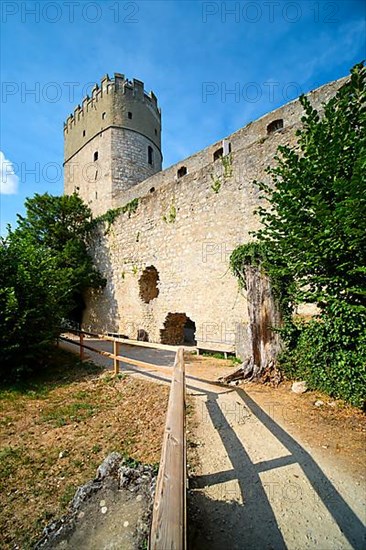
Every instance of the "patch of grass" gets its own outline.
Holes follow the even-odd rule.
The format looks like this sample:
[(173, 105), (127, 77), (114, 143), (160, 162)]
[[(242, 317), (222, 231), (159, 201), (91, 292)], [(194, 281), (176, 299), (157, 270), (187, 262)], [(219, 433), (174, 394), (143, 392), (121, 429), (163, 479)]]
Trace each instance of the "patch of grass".
[(55, 348), (49, 351), (47, 365), (40, 371), (33, 374), (31, 379), (25, 377), (17, 382), (9, 384), (4, 383), (0, 387), (0, 401), (19, 401), (20, 396), (27, 399), (46, 399), (51, 391), (55, 389), (55, 386), (61, 386), (73, 383), (75, 381), (82, 379), (86, 376), (99, 374), (105, 369), (89, 361), (85, 361), (81, 362), (78, 356), (60, 349)]
[(74, 495), (76, 488), (93, 479), (97, 468), (109, 453), (114, 451), (133, 457), (133, 461), (148, 463), (159, 460), (169, 388), (157, 386), (123, 375), (116, 377), (110, 375), (104, 376), (104, 370), (90, 363), (80, 363), (78, 357), (60, 349), (55, 351), (53, 366), (50, 358), (47, 368), (34, 378), (14, 387), (3, 387), (1, 391), (0, 408), (0, 443), (0, 549), (11, 550), (17, 546), (25, 550), (32, 548), (41, 535), (42, 530), (49, 521), (62, 515)]
[(66, 509), (70, 503), (75, 494), (77, 488), (78, 487), (73, 484), (67, 484), (63, 492), (60, 497), (59, 502), (62, 509)]
[(10, 476), (14, 473), (18, 466), (22, 458), (22, 453), (21, 449), (17, 448), (8, 447), (4, 447), (4, 448), (0, 450), (0, 479), (6, 478)]
[(91, 416), (98, 410), (96, 405), (93, 405), (89, 403), (83, 403), (78, 402), (62, 406), (61, 407), (57, 406), (53, 409), (41, 415), (41, 421), (46, 422), (52, 422), (54, 426), (59, 427), (63, 426), (72, 422), (80, 422)]

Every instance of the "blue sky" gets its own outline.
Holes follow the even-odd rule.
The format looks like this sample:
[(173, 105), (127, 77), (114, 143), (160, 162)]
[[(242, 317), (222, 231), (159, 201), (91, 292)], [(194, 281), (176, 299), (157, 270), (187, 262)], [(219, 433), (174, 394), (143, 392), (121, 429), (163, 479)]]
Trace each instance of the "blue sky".
[(0, 148), (8, 175), (0, 196), (2, 234), (8, 223), (15, 224), (17, 212), (22, 213), (25, 198), (36, 193), (62, 194), (63, 190), (63, 122), (94, 83), (106, 73), (122, 72), (130, 79), (137, 78), (145, 82), (146, 89), (155, 91), (162, 109), (164, 168), (227, 135), (269, 111), (322, 84), (345, 75), (355, 63), (365, 58), (365, 3), (361, 0), (315, 1), (198, 1), (171, 0), (125, 1), (8, 1), (1, 2), (1, 75), (2, 79), (1, 110), (2, 119)]

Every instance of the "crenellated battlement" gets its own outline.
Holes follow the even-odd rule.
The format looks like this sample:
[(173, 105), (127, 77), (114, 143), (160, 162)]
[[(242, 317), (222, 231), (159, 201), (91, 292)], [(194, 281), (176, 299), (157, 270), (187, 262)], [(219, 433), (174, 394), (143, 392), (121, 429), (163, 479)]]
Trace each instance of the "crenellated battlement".
[(67, 132), (73, 128), (79, 121), (84, 119), (88, 112), (94, 111), (98, 104), (115, 95), (123, 96), (128, 101), (140, 101), (151, 109), (160, 118), (161, 114), (156, 95), (151, 91), (147, 93), (144, 88), (144, 83), (138, 79), (128, 80), (123, 73), (114, 73), (114, 78), (110, 78), (108, 73), (102, 78), (100, 84), (96, 83), (91, 92), (91, 96), (87, 95), (82, 101), (81, 105), (79, 104), (75, 107), (74, 112), (69, 115), (64, 123), (64, 131)]
[(64, 123), (64, 146), (65, 192), (71, 193), (76, 189), (82, 198), (91, 206), (96, 215), (114, 207), (115, 200), (119, 199), (132, 187), (161, 170), (162, 165), (161, 142), (161, 112), (154, 92), (147, 93), (144, 88), (144, 83), (137, 79), (130, 80), (120, 73), (115, 73), (112, 79), (107, 74), (93, 86), (90, 92), (74, 110)]

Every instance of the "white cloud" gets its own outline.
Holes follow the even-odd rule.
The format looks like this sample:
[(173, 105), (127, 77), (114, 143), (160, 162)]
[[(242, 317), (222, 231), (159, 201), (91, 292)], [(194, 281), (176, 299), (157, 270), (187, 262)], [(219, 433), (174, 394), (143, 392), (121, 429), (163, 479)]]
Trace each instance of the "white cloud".
[(18, 189), (19, 177), (15, 174), (12, 162), (6, 159), (4, 154), (0, 150), (0, 194), (16, 194)]

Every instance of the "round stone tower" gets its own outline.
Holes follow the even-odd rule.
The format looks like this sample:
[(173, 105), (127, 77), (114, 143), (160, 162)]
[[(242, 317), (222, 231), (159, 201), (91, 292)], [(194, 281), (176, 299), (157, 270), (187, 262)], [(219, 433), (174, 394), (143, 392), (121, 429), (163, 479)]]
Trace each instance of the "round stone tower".
[(161, 170), (162, 166), (161, 141), (161, 114), (156, 97), (151, 91), (148, 95), (144, 90), (144, 84), (138, 80), (129, 81), (121, 73), (115, 73), (112, 80), (107, 74), (102, 80), (100, 86), (94, 85), (91, 97), (87, 96), (68, 118), (64, 125), (64, 193), (70, 194), (76, 191), (91, 208), (94, 215), (99, 215), (110, 209), (123, 205), (125, 201), (125, 192), (135, 185)]

